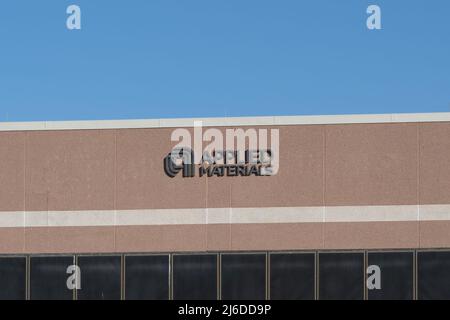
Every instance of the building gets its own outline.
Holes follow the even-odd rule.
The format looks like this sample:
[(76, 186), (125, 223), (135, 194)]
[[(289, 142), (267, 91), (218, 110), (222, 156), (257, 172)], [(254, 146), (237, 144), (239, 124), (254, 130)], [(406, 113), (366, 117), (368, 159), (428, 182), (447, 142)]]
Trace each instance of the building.
[[(200, 175), (195, 169), (192, 176), (182, 174), (181, 166), (169, 176), (163, 162), (174, 145), (170, 137), (175, 128), (185, 128), (194, 133), (193, 119), (0, 123), (0, 299), (242, 299), (450, 299), (450, 188), (450, 113), (400, 114), (202, 119), (203, 128), (217, 128), (221, 133), (227, 128), (279, 129), (279, 169), (276, 175)], [(366, 277), (375, 276), (371, 285), (366, 286)], [(81, 279), (81, 289), (77, 289), (77, 279)]]

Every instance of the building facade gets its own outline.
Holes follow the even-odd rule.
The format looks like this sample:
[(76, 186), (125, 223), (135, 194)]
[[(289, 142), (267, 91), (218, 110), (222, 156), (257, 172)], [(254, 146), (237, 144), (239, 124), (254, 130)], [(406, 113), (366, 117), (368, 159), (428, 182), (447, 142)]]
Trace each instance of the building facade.
[[(186, 176), (181, 171), (169, 176), (163, 162), (175, 144), (171, 139), (174, 130), (183, 128), (195, 135), (194, 119), (6, 123), (0, 125), (0, 298), (5, 299), (390, 299), (450, 299), (450, 231), (450, 113), (431, 114), (409, 114), (201, 119), (203, 129), (213, 128), (225, 134), (226, 129), (262, 129), (279, 131), (279, 169), (275, 175), (200, 175)], [(76, 274), (81, 281), (78, 286), (70, 287), (70, 276)], [(380, 275), (379, 284), (367, 285), (370, 275)]]

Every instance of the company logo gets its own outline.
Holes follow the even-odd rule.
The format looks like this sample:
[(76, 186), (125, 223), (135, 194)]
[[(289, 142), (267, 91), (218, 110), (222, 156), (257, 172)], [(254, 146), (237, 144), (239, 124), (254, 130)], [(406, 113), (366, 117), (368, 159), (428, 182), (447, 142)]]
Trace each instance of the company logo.
[[(164, 159), (164, 170), (166, 175), (173, 178), (181, 171), (182, 177), (206, 176), (210, 177), (215, 176), (219, 177), (226, 176), (269, 176), (277, 174), (279, 167), (279, 129), (273, 129), (230, 129), (220, 130), (216, 128), (209, 128), (203, 132), (202, 121), (194, 122), (194, 135), (193, 139), (189, 130), (184, 128), (175, 129), (171, 136), (171, 142), (178, 142)], [(206, 141), (207, 145), (203, 146)]]
[(193, 177), (195, 174), (195, 167), (192, 160), (193, 158), (193, 151), (187, 148), (178, 148), (180, 149), (173, 150), (169, 155), (164, 158), (164, 170), (167, 175), (172, 178), (176, 176), (180, 170), (182, 172), (182, 177)]

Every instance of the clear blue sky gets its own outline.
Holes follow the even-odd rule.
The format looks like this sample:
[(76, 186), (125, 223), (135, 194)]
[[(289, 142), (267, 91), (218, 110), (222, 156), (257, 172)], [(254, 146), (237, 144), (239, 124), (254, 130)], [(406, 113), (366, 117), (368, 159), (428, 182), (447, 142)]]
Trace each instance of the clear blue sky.
[[(70, 0), (2, 0), (0, 4), (0, 121), (153, 118), (168, 117), (282, 115), (450, 111), (450, 0), (260, 0)], [(382, 31), (369, 31), (366, 27), (366, 9), (369, 4), (378, 4), (382, 11)], [(82, 12), (82, 31), (66, 30), (66, 7), (71, 4), (80, 5)]]

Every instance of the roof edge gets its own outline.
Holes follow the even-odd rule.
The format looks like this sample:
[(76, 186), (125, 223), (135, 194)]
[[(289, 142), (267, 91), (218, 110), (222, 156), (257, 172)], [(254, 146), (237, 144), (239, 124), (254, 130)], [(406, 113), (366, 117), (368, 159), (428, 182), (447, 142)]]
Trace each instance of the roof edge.
[(444, 122), (450, 122), (450, 112), (441, 112), (439, 113), (408, 113), (386, 114), (360, 114), (338, 115), (317, 115), (295, 116), (269, 116), (247, 117), (207, 118), (188, 118), (144, 119), (119, 120), (57, 121), (15, 122), (0, 122), (0, 131), (34, 131), (57, 130), (82, 130), (115, 129), (152, 128), (164, 128), (193, 127), (195, 122), (201, 121), (203, 127), (254, 126), (274, 126), (299, 125), (352, 124), (389, 123)]

